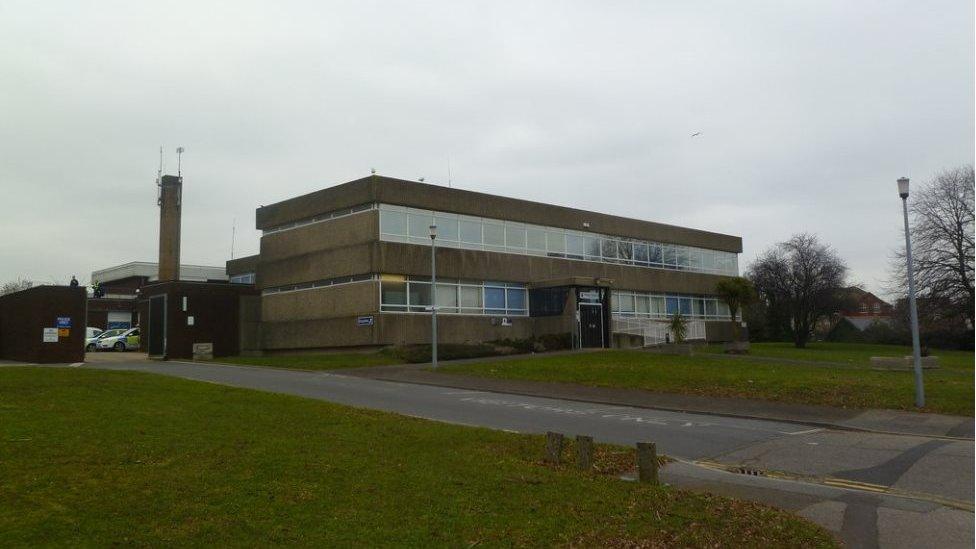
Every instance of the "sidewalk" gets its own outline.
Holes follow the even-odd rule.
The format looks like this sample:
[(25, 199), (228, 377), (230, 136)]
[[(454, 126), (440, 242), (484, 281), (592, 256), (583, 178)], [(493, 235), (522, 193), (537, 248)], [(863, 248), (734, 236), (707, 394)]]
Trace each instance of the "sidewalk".
[(974, 418), (892, 410), (874, 410), (852, 409), (759, 400), (653, 392), (641, 390), (587, 386), (567, 383), (496, 379), (435, 372), (428, 369), (430, 364), (412, 364), (338, 370), (332, 373), (388, 381), (430, 385), (472, 390), (513, 394), (663, 410), (781, 421), (834, 429), (855, 430), (906, 435), (968, 439), (974, 439)]

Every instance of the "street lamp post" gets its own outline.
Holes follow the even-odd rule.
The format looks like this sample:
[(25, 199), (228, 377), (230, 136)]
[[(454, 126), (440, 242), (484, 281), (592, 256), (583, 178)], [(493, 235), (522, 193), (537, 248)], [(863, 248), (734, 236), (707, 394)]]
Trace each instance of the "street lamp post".
[(437, 352), (437, 334), (436, 279), (436, 246), (437, 226), (432, 223), (429, 227), (429, 233), (431, 240), (431, 289), (432, 349), (432, 368), (436, 369), (438, 365)]
[(909, 289), (909, 305), (912, 340), (915, 384), (915, 405), (920, 408), (925, 406), (925, 401), (920, 349), (920, 343), (914, 274), (907, 204), (907, 199), (909, 195), (909, 178), (902, 177), (897, 180), (898, 191), (903, 203), (904, 226), (905, 230), (906, 263)]

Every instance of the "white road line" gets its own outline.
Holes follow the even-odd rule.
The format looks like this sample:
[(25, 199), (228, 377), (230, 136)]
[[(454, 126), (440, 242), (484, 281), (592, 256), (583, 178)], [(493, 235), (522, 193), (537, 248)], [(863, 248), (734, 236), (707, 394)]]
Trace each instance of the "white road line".
[(825, 430), (821, 428), (814, 428), (812, 429), (792, 432), (780, 431), (783, 434), (793, 436), (798, 435), (811, 434), (817, 432)]
[(83, 366), (84, 363), (82, 362), (75, 362), (77, 363), (72, 363), (68, 366), (75, 368), (82, 366)]

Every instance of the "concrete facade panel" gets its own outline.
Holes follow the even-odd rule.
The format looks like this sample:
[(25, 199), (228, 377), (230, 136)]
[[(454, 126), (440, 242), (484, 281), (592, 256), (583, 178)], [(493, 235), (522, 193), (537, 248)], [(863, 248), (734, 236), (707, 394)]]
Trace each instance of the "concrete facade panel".
[(324, 288), (274, 294), (263, 296), (261, 318), (266, 322), (278, 322), (340, 317), (354, 315), (374, 314), (379, 311), (379, 283), (375, 281), (365, 281)]
[(261, 288), (269, 288), (298, 283), (373, 272), (372, 257), (373, 244), (361, 244), (342, 248), (322, 250), (275, 261), (262, 261), (259, 266), (259, 279)]
[(260, 243), (260, 262), (269, 262), (322, 250), (339, 248), (378, 240), (378, 232), (379, 228), (378, 211), (371, 210), (335, 219), (320, 222), (280, 232), (262, 236)]

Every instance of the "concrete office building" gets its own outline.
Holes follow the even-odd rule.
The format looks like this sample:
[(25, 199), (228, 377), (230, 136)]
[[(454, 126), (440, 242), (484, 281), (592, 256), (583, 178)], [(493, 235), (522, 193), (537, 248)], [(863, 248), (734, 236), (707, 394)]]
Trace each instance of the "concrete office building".
[[(256, 209), (256, 227), (262, 231), (259, 254), (227, 262), (231, 282), (254, 283), (261, 293), (259, 341), (250, 343), (253, 350), (268, 351), (429, 343), (431, 301), (437, 305), (440, 343), (471, 343), (546, 334), (570, 334), (577, 346), (592, 347), (652, 343), (664, 338), (667, 317), (678, 311), (690, 321), (689, 338), (722, 341), (731, 337), (727, 306), (713, 295), (717, 280), (738, 274), (739, 237), (374, 175)], [(431, 223), (437, 226), (437, 289), (431, 290)]]

